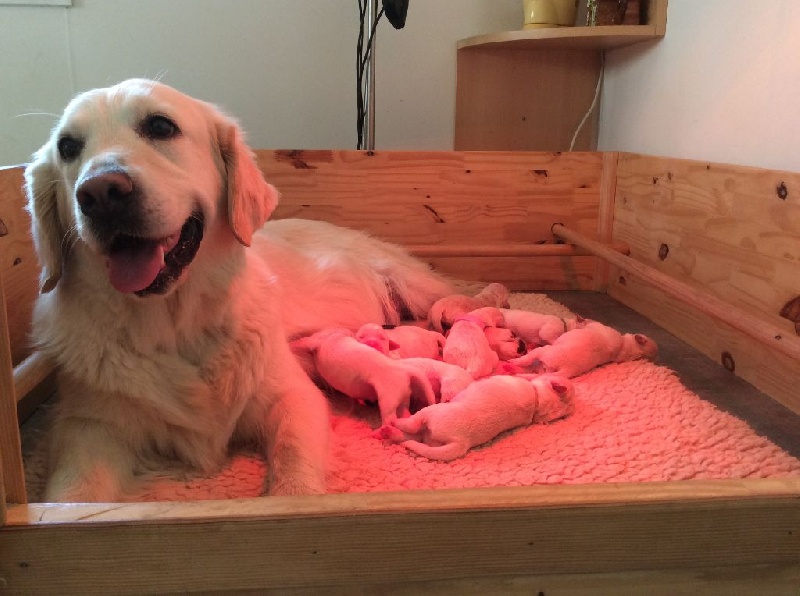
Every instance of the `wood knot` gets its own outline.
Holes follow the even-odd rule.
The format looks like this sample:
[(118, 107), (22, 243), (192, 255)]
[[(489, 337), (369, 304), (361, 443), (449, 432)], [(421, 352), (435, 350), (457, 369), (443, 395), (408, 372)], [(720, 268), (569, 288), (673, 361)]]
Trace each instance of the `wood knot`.
[(2, 219), (0, 219), (0, 237), (6, 236), (8, 233), (8, 229), (6, 225)]
[(780, 312), (780, 316), (793, 322), (794, 324), (796, 334), (800, 336), (800, 295), (788, 301), (783, 307)]
[(779, 199), (784, 200), (788, 197), (788, 190), (786, 186), (785, 182), (781, 182), (776, 188), (776, 193)]
[(735, 372), (735, 361), (731, 353), (724, 351), (721, 355), (721, 362), (724, 368), (730, 372)]
[(667, 244), (663, 243), (662, 243), (659, 248), (658, 254), (659, 260), (664, 261), (667, 257), (669, 252), (669, 248)]
[(623, 286), (627, 285), (626, 284), (626, 278), (623, 276), (619, 276), (618, 279), (618, 283)]

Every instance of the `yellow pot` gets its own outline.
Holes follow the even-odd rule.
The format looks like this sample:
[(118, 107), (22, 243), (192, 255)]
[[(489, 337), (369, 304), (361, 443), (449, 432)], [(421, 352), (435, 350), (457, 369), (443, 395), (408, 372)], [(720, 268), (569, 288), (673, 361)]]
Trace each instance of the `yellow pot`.
[(575, 22), (577, 9), (578, 0), (523, 0), (524, 20), (524, 28), (534, 28), (568, 26), (573, 26)]

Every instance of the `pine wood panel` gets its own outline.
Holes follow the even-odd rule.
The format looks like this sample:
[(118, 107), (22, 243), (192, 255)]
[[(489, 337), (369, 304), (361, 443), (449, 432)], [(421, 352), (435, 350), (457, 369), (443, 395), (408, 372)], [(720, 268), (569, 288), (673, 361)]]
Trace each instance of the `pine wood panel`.
[[(454, 149), (461, 150), (567, 151), (576, 130), (592, 102), (601, 67), (601, 53), (597, 51), (546, 49), (498, 49), (468, 48), (458, 51), (457, 61), (456, 112)], [(595, 109), (589, 117), (576, 141), (574, 150), (595, 150), (597, 141), (597, 121), (599, 110)]]
[(301, 498), (267, 498), (225, 502), (94, 505), (11, 507), (8, 525), (0, 531), (3, 550), (10, 555), (0, 560), (0, 574), (13, 592), (58, 591), (62, 594), (108, 592), (123, 587), (130, 592), (347, 586), (358, 584), (483, 579), (485, 583), (507, 581), (508, 576), (625, 573), (732, 566), (797, 566), (800, 549), (800, 493), (797, 481), (738, 481), (590, 485), (342, 495)]
[[(604, 157), (598, 153), (484, 152), (367, 152), (345, 151), (257, 151), (258, 162), (267, 177), (281, 192), (281, 202), (274, 216), (319, 219), (362, 230), (413, 249), (414, 245), (453, 246), (485, 245), (508, 246), (554, 242), (549, 226), (558, 221), (567, 221), (594, 239), (597, 235)], [(534, 268), (526, 257), (483, 259), (448, 257), (428, 260), (448, 274), (471, 279), (507, 283), (515, 289), (581, 289), (591, 287), (595, 257), (572, 257), (541, 259)]]
[(38, 278), (40, 269), (30, 235), (30, 221), (25, 209), (25, 197), (23, 191), (23, 171), (21, 167), (0, 168), (0, 274), (3, 278), (6, 293), (12, 350), (12, 359), (15, 365), (30, 354), (29, 341), (30, 325), (33, 302), (38, 294)]
[(3, 502), (16, 503), (26, 503), (27, 501), (19, 430), (17, 416), (16, 394), (13, 376), (12, 355), (10, 340), (6, 332), (9, 327), (4, 289), (3, 277), (0, 275), (0, 480), (3, 484)]
[[(613, 240), (630, 244), (631, 257), (679, 280), (711, 294), (778, 328), (786, 337), (797, 337), (793, 323), (779, 316), (782, 306), (800, 291), (800, 174), (691, 161), (622, 154), (619, 159)], [(622, 284), (618, 273), (611, 276), (610, 294), (685, 340), (689, 344), (719, 362), (726, 353), (725, 361), (736, 368), (734, 372), (795, 411), (800, 411), (800, 373), (796, 361), (781, 356), (748, 336), (708, 317), (627, 275)]]

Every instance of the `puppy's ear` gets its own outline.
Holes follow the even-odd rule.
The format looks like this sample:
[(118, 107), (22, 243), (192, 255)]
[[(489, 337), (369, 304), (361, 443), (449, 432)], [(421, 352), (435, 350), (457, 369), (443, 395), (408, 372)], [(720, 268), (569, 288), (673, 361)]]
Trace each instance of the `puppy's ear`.
[(27, 166), (24, 174), (26, 192), (28, 201), (27, 206), (32, 222), (32, 235), (42, 269), (40, 277), (40, 293), (49, 292), (55, 287), (61, 276), (64, 262), (64, 232), (58, 216), (58, 195), (62, 187), (58, 171), (48, 158), (49, 149), (45, 146), (38, 151), (33, 162)]
[(255, 162), (253, 154), (242, 138), (242, 132), (236, 124), (230, 121), (221, 121), (218, 125), (217, 130), (221, 155), (225, 166), (227, 181), (227, 206), (229, 222), (234, 234), (240, 243), (246, 246), (250, 246), (254, 232), (264, 224), (277, 205), (279, 196), (275, 188), (265, 181), (261, 172)]

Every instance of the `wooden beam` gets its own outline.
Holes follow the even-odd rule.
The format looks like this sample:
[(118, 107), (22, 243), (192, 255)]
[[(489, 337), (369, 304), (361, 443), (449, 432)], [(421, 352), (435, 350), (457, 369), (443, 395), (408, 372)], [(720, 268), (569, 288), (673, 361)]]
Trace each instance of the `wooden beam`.
[(800, 339), (788, 335), (784, 330), (734, 306), (706, 292), (698, 290), (630, 257), (622, 255), (597, 242), (569, 229), (561, 224), (554, 224), (552, 228), (553, 234), (589, 251), (593, 254), (655, 286), (660, 290), (707, 315), (724, 322), (734, 328), (794, 359), (800, 362)]
[[(546, 243), (548, 244), (480, 245), (411, 245), (407, 247), (410, 252), (421, 258), (436, 257), (530, 257), (553, 256), (585, 256), (593, 254), (588, 251), (570, 244), (564, 244)], [(629, 254), (630, 250), (626, 243), (614, 243), (606, 245), (612, 250), (624, 254)]]
[(35, 352), (14, 368), (13, 373), (13, 381), (15, 388), (17, 402), (20, 401), (48, 377), (55, 369), (54, 364), (40, 352)]
[(3, 278), (0, 274), (0, 465), (2, 469), (5, 492), (5, 499), (10, 503), (26, 503), (27, 499), (21, 450), (21, 445), (17, 415), (17, 404), (14, 380), (8, 318), (7, 314)]
[(267, 498), (187, 503), (96, 504), (17, 506), (10, 508), (8, 525), (0, 530), (0, 573), (11, 593), (109, 593), (122, 587), (131, 592), (172, 592), (340, 586), (363, 584), (480, 580), (500, 586), (505, 578), (525, 575), (646, 572), (655, 570), (704, 569), (720, 566), (797, 565), (800, 541), (797, 479), (752, 481), (709, 481), (520, 487)]

